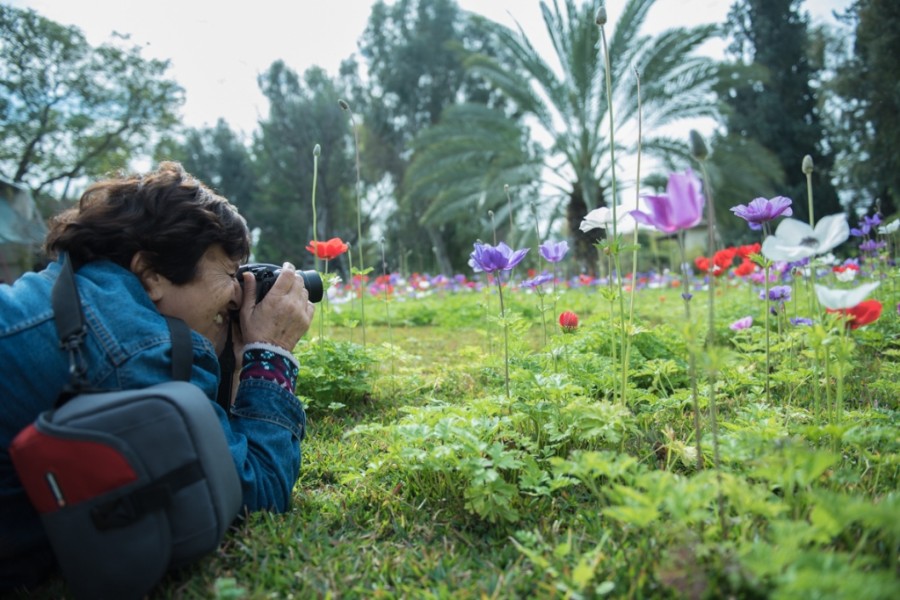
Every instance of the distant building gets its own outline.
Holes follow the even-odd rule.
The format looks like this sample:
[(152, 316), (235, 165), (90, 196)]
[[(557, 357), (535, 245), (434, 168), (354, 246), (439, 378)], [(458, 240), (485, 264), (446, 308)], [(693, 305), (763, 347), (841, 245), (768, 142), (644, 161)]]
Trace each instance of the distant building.
[(31, 194), (25, 186), (0, 178), (0, 281), (10, 283), (32, 268), (38, 260), (40, 249), (47, 231), (47, 225), (41, 217)]

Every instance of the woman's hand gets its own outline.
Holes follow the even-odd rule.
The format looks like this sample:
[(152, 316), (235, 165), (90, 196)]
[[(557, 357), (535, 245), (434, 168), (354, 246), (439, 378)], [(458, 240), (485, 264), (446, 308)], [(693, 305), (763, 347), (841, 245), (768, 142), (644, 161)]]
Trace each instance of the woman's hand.
[(308, 301), (309, 296), (302, 278), (291, 263), (286, 262), (275, 282), (260, 303), (256, 304), (256, 280), (252, 273), (246, 272), (242, 274), (244, 291), (240, 313), (241, 335), (243, 343), (261, 342), (278, 346), (290, 352), (310, 327), (314, 313), (314, 305)]

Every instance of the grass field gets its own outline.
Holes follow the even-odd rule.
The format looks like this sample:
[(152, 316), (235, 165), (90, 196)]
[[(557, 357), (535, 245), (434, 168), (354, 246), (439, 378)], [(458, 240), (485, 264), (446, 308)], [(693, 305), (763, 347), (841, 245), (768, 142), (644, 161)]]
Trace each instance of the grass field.
[[(309, 428), (292, 510), (285, 515), (255, 514), (231, 532), (217, 553), (165, 579), (154, 598), (827, 598), (900, 598), (897, 407), (900, 394), (900, 319), (896, 284), (881, 286), (884, 315), (870, 326), (850, 331), (809, 310), (806, 288), (797, 281), (792, 300), (770, 322), (768, 373), (766, 378), (765, 305), (743, 281), (718, 289), (715, 342), (707, 341), (706, 292), (698, 291), (691, 300), (694, 317), (688, 325), (679, 289), (637, 291), (634, 317), (622, 324), (616, 306), (595, 289), (568, 290), (543, 297), (509, 290), (505, 317), (500, 319), (496, 290), (431, 296), (411, 301), (369, 299), (365, 347), (357, 308), (327, 306), (296, 353), (303, 364), (298, 393), (308, 405)], [(581, 321), (575, 333), (563, 334), (554, 320), (563, 309), (577, 312)], [(787, 325), (791, 314), (815, 317), (819, 323), (807, 328)], [(727, 325), (746, 314), (756, 317), (751, 328), (733, 332)], [(698, 463), (694, 401), (700, 408), (702, 469)], [(65, 594), (61, 581), (53, 581), (34, 596)], [(506, 396), (504, 325), (507, 329), (510, 395)], [(628, 370), (623, 370), (623, 339), (628, 353)]]

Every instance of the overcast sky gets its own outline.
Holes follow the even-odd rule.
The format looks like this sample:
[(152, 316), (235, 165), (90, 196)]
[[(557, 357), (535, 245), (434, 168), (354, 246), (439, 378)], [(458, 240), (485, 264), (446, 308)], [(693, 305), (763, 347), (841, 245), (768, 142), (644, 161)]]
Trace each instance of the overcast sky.
[[(31, 8), (53, 21), (79, 27), (94, 46), (108, 40), (113, 31), (131, 35), (132, 42), (145, 46), (145, 56), (172, 60), (171, 76), (187, 90), (183, 113), (184, 121), (191, 126), (213, 125), (220, 116), (234, 129), (249, 134), (267, 111), (266, 103), (257, 86), (257, 76), (280, 58), (299, 74), (315, 64), (335, 75), (340, 62), (357, 52), (357, 43), (367, 22), (373, 0), (252, 0), (244, 3), (215, 0), (86, 0), (5, 0), (10, 6)], [(647, 27), (651, 32), (669, 27), (723, 21), (732, 0), (658, 0), (648, 16)], [(458, 0), (459, 6), (511, 26), (519, 22), (539, 49), (549, 48), (537, 0)], [(847, 7), (852, 0), (805, 0), (804, 5), (815, 21), (833, 22), (831, 11)], [(606, 0), (610, 23), (614, 25), (625, 0)]]

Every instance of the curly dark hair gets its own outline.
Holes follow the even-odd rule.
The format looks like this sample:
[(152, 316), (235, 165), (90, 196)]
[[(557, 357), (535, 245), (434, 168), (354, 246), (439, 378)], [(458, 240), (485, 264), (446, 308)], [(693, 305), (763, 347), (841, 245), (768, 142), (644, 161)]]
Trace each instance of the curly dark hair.
[(213, 244), (219, 244), (230, 258), (243, 261), (249, 255), (250, 239), (246, 221), (228, 200), (218, 195), (190, 174), (178, 162), (161, 162), (156, 171), (145, 174), (123, 174), (93, 183), (83, 194), (77, 206), (53, 217), (44, 245), (45, 250), (52, 258), (61, 252), (67, 252), (76, 266), (99, 260), (109, 260), (129, 270), (134, 253), (142, 252), (151, 268), (177, 285), (187, 283), (195, 277), (197, 264), (206, 250)]

